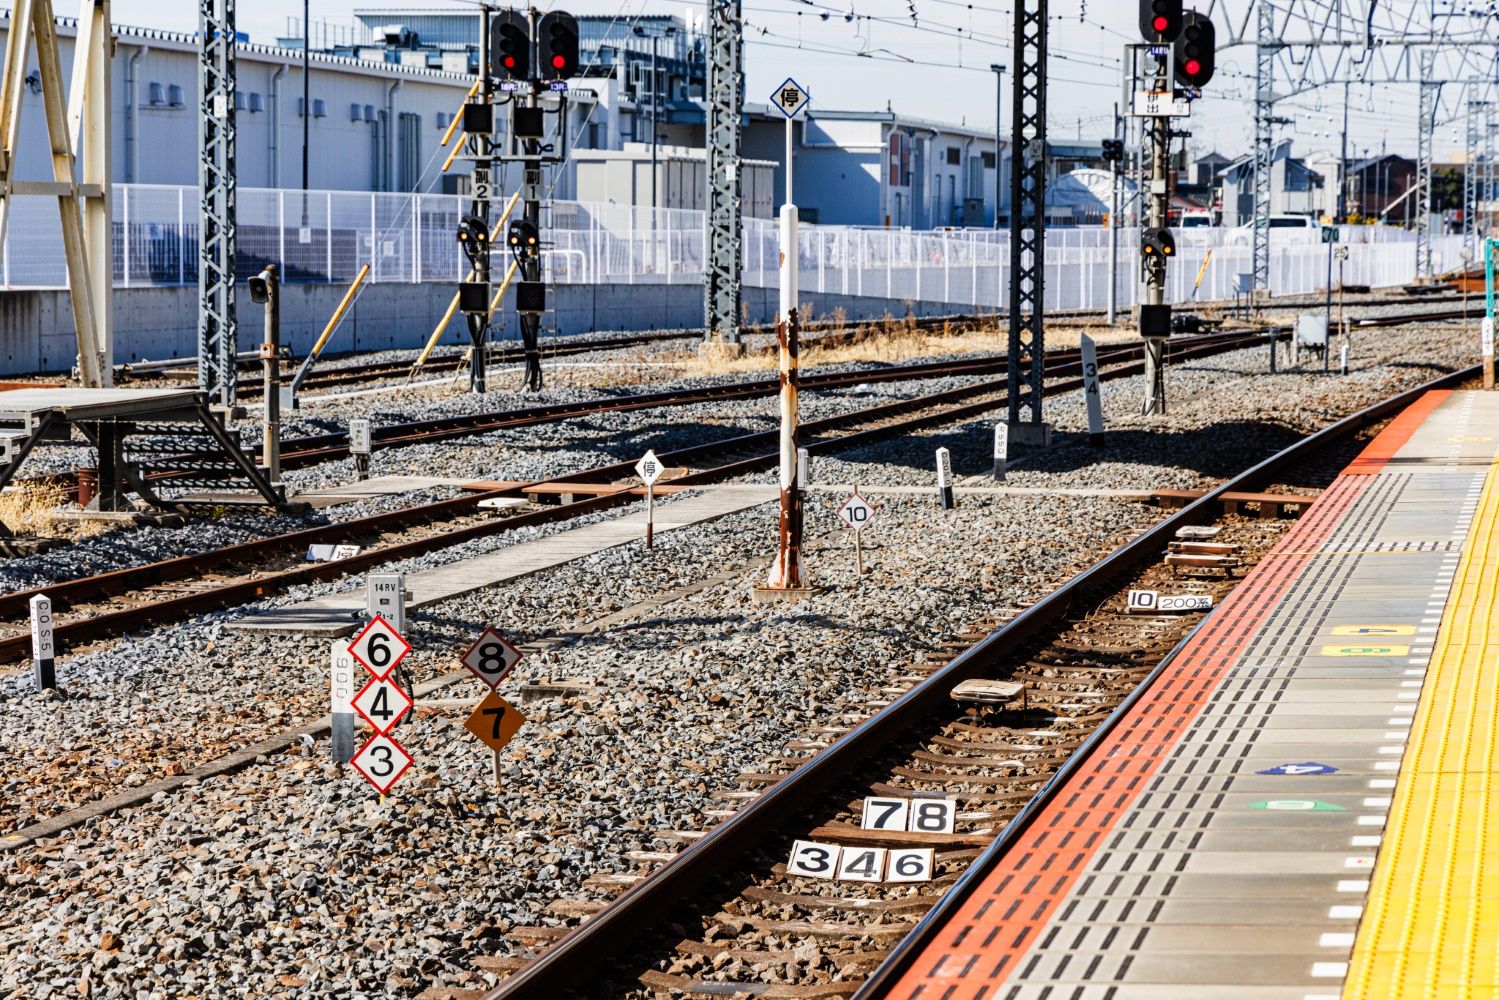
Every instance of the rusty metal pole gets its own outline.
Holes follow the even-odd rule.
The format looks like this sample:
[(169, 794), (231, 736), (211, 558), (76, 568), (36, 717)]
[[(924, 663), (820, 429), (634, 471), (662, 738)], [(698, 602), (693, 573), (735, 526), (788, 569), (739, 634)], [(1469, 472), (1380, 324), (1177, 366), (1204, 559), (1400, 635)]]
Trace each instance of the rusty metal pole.
[(777, 330), (780, 364), (780, 395), (781, 425), (779, 474), (780, 508), (777, 554), (766, 583), (770, 590), (802, 590), (801, 544), (802, 540), (802, 499), (797, 477), (798, 370), (799, 344), (797, 241), (798, 217), (796, 206), (787, 203), (781, 209), (780, 291)]

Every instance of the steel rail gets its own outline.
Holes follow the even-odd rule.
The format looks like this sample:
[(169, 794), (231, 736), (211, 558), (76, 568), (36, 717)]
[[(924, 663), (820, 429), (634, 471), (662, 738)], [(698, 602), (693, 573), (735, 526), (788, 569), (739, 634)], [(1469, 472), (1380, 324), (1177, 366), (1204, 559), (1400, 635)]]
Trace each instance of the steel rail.
[[(1141, 534), (1069, 580), (829, 746), (573, 930), (484, 996), (484, 1000), (554, 999), (574, 987), (668, 914), (709, 878), (725, 870), (783, 826), (819, 794), (888, 748), (911, 724), (946, 701), (951, 687), (959, 681), (987, 674), (1045, 632), (1060, 625), (1074, 606), (1091, 607), (1086, 595), (1119, 580), (1157, 557), (1180, 527), (1210, 521), (1219, 498), (1226, 492), (1251, 490), (1271, 483), (1275, 474), (1338, 439), (1402, 408), (1428, 390), (1450, 386), (1477, 376), (1477, 365), (1446, 375), (1400, 393), (1315, 432), (1230, 479)], [(960, 889), (969, 891), (1041, 810), (1034, 799), (874, 972), (855, 997), (870, 999), (904, 970), (961, 899)], [(1054, 779), (1038, 793), (1037, 799), (1054, 795), (1061, 784)], [(1117, 710), (1104, 725), (1117, 725)]]
[[(46, 595), (54, 602), (54, 611), (151, 585), (255, 559), (263, 559), (304, 545), (344, 542), (410, 524), (462, 516), (477, 510), (481, 499), (524, 495), (527, 489), (545, 483), (599, 483), (625, 479), (633, 475), (633, 462), (624, 461), (495, 491), (487, 491), (314, 528), (0, 596), (0, 613), (14, 620), (25, 617), (31, 596)], [(311, 564), (206, 590), (164, 598), (146, 605), (95, 614), (81, 620), (54, 624), (54, 644), (62, 650), (143, 627), (250, 602), (297, 585), (325, 580), (514, 529), (585, 515), (632, 501), (628, 486), (617, 491), (565, 505), (467, 526), (371, 550), (338, 560)], [(818, 452), (857, 446), (904, 432), (982, 414), (994, 408), (991, 400), (963, 403), (967, 398), (991, 396), (1003, 391), (1007, 381), (1001, 378), (804, 422), (808, 450)], [(778, 429), (745, 434), (662, 453), (662, 460), (678, 466), (747, 450), (756, 453), (672, 481), (679, 485), (701, 485), (762, 468), (777, 460)], [(0, 663), (23, 659), (29, 650), (30, 634), (20, 631), (0, 639)], [(1172, 356), (1182, 360), (1234, 350), (1232, 342), (1221, 338), (1213, 343), (1181, 345)], [(1105, 381), (1137, 374), (1144, 363), (1134, 358), (1099, 372)], [(872, 420), (898, 421), (833, 438), (817, 439), (812, 436)], [(1054, 376), (1081, 375), (1081, 359), (1053, 367)], [(1052, 385), (1058, 393), (1082, 388), (1080, 377)], [(946, 407), (902, 421), (899, 417)]]

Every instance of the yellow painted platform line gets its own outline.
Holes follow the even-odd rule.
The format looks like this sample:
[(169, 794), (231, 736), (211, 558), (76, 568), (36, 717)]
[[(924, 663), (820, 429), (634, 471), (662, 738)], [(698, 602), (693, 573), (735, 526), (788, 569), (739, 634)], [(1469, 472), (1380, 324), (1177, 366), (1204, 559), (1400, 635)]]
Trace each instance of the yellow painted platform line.
[(1499, 800), (1499, 745), (1499, 622), (1494, 619), (1499, 598), (1499, 464), (1491, 468), (1443, 615), (1398, 780), (1383, 844), (1379, 851), (1343, 994), (1345, 1000), (1440, 1000), (1459, 998), (1491, 1000), (1499, 995)]

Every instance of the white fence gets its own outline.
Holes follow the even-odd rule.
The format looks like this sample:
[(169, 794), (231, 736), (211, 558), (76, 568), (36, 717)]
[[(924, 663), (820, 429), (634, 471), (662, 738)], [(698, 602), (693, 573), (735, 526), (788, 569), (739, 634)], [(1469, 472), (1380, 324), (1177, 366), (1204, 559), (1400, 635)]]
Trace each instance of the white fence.
[[(251, 276), (267, 262), (279, 263), (285, 282), (347, 284), (368, 261), (373, 282), (446, 282), (462, 280), (465, 264), (454, 234), (466, 201), (456, 196), (240, 189), (238, 208), (238, 273)], [(913, 231), (803, 225), (797, 254), (802, 292), (946, 303), (958, 311), (1002, 311), (1010, 281), (1009, 234), (993, 230)], [(546, 222), (550, 279), (565, 283), (700, 283), (705, 258), (702, 212), (568, 202), (552, 204)], [(114, 271), (117, 288), (197, 283), (197, 189), (189, 187), (118, 185), (114, 189)], [(16, 197), (0, 267), (0, 290), (65, 287), (65, 269), (54, 200)], [(1109, 264), (1106, 230), (1098, 228), (1054, 229), (1047, 236), (1045, 294), (1050, 309), (1097, 309), (1106, 304)], [(1242, 229), (1184, 232), (1168, 279), (1168, 301), (1191, 301), (1199, 271), (1203, 279), (1195, 297), (1205, 300), (1231, 299), (1237, 275), (1252, 269), (1252, 250)], [(1340, 273), (1347, 283), (1389, 286), (1408, 283), (1416, 276), (1414, 237), (1401, 230), (1343, 227), (1350, 254)], [(1283, 232), (1272, 233), (1271, 292), (1280, 295), (1314, 292), (1326, 287), (1326, 248)], [(774, 220), (745, 219), (745, 284), (754, 287), (776, 287), (779, 232)], [(1118, 301), (1123, 308), (1134, 303), (1139, 259), (1133, 231), (1120, 231)], [(1437, 270), (1458, 265), (1462, 237), (1438, 237), (1433, 244)]]

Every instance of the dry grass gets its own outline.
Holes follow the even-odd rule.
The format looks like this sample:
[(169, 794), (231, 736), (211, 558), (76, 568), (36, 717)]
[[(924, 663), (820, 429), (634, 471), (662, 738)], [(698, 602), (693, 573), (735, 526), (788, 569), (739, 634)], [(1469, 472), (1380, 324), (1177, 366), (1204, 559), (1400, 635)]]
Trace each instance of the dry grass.
[[(940, 327), (919, 328), (913, 318), (898, 320), (888, 315), (880, 322), (847, 327), (840, 309), (830, 315), (828, 328), (804, 334), (801, 355), (801, 368), (861, 362), (868, 363), (898, 364), (935, 356), (1006, 353), (1008, 345), (1008, 327), (991, 322), (976, 326), (945, 323)], [(776, 370), (779, 362), (776, 350), (735, 352), (705, 347), (697, 351), (665, 355), (688, 376), (716, 376)], [(1082, 333), (1087, 332), (1100, 344), (1138, 339), (1133, 330), (1109, 329), (1100, 323), (1050, 327), (1047, 332), (1048, 348), (1077, 347)]]
[(80, 538), (100, 534), (110, 526), (103, 522), (66, 520), (58, 516), (60, 509), (69, 502), (67, 494), (59, 484), (42, 481), (22, 483), (13, 489), (0, 492), (0, 521), (18, 535)]

